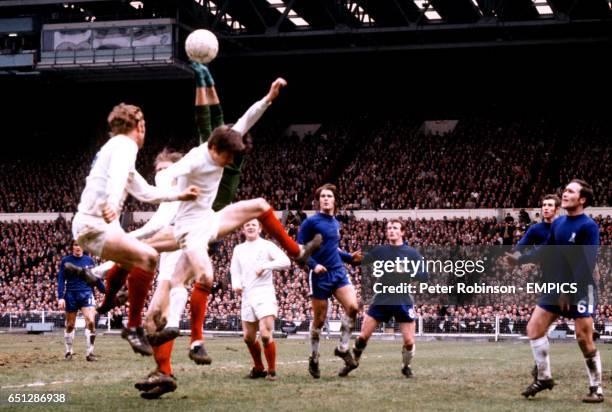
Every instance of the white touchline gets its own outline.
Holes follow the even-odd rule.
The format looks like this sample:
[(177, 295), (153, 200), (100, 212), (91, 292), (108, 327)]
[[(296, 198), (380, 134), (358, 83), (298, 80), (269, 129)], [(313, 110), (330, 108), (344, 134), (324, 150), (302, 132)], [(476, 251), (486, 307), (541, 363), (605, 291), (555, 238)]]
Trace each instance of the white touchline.
[(72, 383), (75, 381), (71, 380), (66, 380), (64, 381), (53, 381), (48, 383), (42, 382), (36, 382), (27, 384), (17, 385), (9, 385), (0, 387), (0, 389), (12, 389), (28, 387), (36, 387), (61, 384)]

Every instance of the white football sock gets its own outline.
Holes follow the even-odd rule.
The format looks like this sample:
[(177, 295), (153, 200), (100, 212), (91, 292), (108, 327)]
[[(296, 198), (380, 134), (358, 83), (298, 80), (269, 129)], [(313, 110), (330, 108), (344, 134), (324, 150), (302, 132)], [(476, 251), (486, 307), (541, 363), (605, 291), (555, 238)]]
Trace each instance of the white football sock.
[(75, 335), (75, 331), (69, 332), (71, 333), (66, 332), (64, 333), (65, 341), (66, 353), (72, 353), (73, 351), (73, 343)]
[(596, 387), (601, 386), (602, 380), (602, 369), (600, 355), (599, 351), (596, 351), (592, 357), (585, 357), (585, 363), (589, 379), (589, 387)]
[(310, 333), (311, 353), (314, 353), (319, 354), (320, 342), (321, 328), (313, 328), (312, 322), (311, 324)]
[(95, 332), (91, 332), (89, 329), (85, 329), (85, 335), (86, 339), (87, 347), (86, 355), (91, 355), (89, 354), (93, 353), (94, 347), (94, 343), (96, 335), (96, 333)]
[(337, 348), (342, 352), (348, 352), (350, 339), (355, 325), (355, 319), (346, 316), (342, 318), (341, 329), (341, 333), (340, 342)]
[(171, 289), (169, 295), (169, 311), (167, 317), (167, 323), (166, 327), (170, 327), (179, 328), (179, 322), (183, 313), (188, 297), (188, 293), (186, 289), (182, 286), (178, 286)]
[(538, 380), (544, 380), (551, 379), (551, 375), (550, 360), (549, 352), (550, 348), (549, 343), (547, 336), (545, 336), (538, 339), (530, 340), (530, 342), (534, 358), (537, 366), (538, 374)]
[(413, 359), (415, 353), (416, 347), (415, 343), (414, 345), (413, 343), (411, 351), (407, 349), (406, 346), (403, 346), (402, 353), (403, 363), (404, 367), (410, 367), (411, 363), (412, 358)]

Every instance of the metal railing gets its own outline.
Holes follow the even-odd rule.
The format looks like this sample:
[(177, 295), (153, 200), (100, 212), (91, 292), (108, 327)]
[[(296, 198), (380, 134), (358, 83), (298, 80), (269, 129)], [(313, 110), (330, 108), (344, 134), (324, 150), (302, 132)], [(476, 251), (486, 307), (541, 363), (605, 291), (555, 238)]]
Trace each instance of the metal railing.
[[(420, 315), (416, 321), (416, 336), (459, 337), (484, 337), (493, 338), (497, 341), (501, 337), (510, 337), (525, 336), (527, 321), (494, 315), (479, 317)], [(51, 329), (58, 331), (64, 328), (65, 322), (65, 312), (34, 311), (23, 313), (5, 312), (0, 314), (0, 330), (14, 332), (26, 330), (28, 324), (43, 324), (52, 325)], [(206, 317), (204, 330), (210, 332), (232, 332), (238, 334), (242, 332), (241, 319), (237, 316), (232, 315), (225, 317), (218, 318)], [(298, 333), (305, 333), (309, 331), (310, 319), (299, 321), (289, 321), (282, 319), (275, 319), (275, 330), (289, 334)], [(96, 325), (99, 330), (118, 330), (125, 326), (128, 316), (114, 316), (96, 315)], [(549, 336), (555, 337), (575, 337), (575, 329), (573, 320), (559, 320), (552, 325), (549, 331)], [(380, 323), (375, 333), (382, 334), (395, 334), (400, 333), (400, 323), (393, 321)], [(595, 329), (602, 337), (612, 339), (612, 321), (596, 322)], [(323, 333), (337, 333), (340, 329), (340, 320), (329, 320), (323, 330)], [(184, 316), (179, 325), (181, 330), (189, 331), (191, 326), (189, 318)], [(85, 327), (85, 322), (83, 317), (79, 315), (76, 321), (76, 328), (81, 329)], [(356, 322), (355, 332), (360, 332), (363, 318), (359, 316)]]

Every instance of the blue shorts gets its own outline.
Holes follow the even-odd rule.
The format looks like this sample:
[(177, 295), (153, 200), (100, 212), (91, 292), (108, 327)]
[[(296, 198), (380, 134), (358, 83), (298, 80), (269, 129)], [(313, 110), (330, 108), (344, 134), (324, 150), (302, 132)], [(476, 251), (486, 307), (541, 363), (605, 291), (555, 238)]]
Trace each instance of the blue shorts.
[(327, 300), (332, 296), (334, 291), (351, 283), (344, 267), (337, 270), (324, 272), (319, 274), (314, 273), (314, 271), (310, 269), (309, 276), (310, 297), (323, 300)]
[(393, 317), (397, 323), (413, 322), (415, 320), (416, 316), (412, 305), (402, 304), (404, 305), (371, 305), (366, 313), (371, 317), (380, 322), (388, 322)]
[(538, 304), (538, 306), (547, 311), (569, 319), (592, 317), (594, 313), (594, 306), (585, 305), (587, 306), (579, 305), (570, 305), (569, 310), (561, 310), (561, 307), (557, 305)]
[(593, 296), (590, 298), (581, 299), (574, 305), (570, 305), (568, 310), (562, 310), (560, 306), (556, 304), (551, 304), (551, 302), (558, 302), (558, 295), (543, 295), (539, 300), (537, 305), (548, 312), (556, 314), (565, 318), (573, 319), (580, 318), (592, 317), (595, 312), (597, 304), (597, 299)]
[(66, 305), (64, 310), (67, 312), (76, 312), (83, 307), (90, 307), (95, 306), (95, 301), (94, 296), (92, 290), (88, 291), (66, 291), (64, 297)]

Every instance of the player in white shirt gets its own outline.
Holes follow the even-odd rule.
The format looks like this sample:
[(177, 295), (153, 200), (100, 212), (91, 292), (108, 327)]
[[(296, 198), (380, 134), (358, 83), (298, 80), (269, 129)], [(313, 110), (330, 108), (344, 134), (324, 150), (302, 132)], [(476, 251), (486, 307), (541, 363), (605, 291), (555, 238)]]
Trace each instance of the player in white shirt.
[[(286, 232), (268, 202), (261, 198), (242, 201), (229, 205), (217, 212), (212, 211), (212, 204), (217, 193), (224, 166), (231, 163), (235, 153), (240, 153), (245, 148), (242, 138), (279, 94), (280, 88), (286, 86), (286, 80), (279, 78), (273, 82), (267, 95), (261, 100), (255, 103), (233, 126), (225, 125), (216, 128), (208, 141), (193, 149), (182, 159), (164, 171), (173, 178), (177, 178), (184, 185), (193, 184), (200, 189), (198, 199), (191, 204), (181, 203), (173, 226), (157, 233), (149, 242), (157, 251), (172, 251), (180, 247), (184, 252), (177, 265), (176, 273), (182, 276), (181, 282), (186, 285), (192, 278), (196, 279), (191, 299), (192, 307), (197, 303), (199, 316), (193, 323), (198, 326), (192, 329), (192, 350), (202, 347), (202, 328), (208, 296), (213, 282), (212, 265), (205, 246), (211, 242), (233, 232), (249, 220), (257, 218), (266, 232), (277, 240), (287, 251), (292, 258), (304, 262), (321, 241), (320, 237), (303, 246), (297, 244)], [(175, 308), (171, 297), (170, 307)], [(173, 277), (177, 283), (179, 278)]]
[(192, 200), (197, 197), (198, 189), (192, 186), (187, 187), (181, 192), (157, 188), (148, 184), (144, 178), (135, 170), (135, 162), (138, 150), (143, 145), (146, 131), (144, 117), (139, 107), (122, 103), (114, 107), (108, 118), (108, 122), (112, 136), (96, 155), (78, 206), (78, 210), (72, 222), (72, 231), (74, 237), (82, 248), (99, 257), (117, 262), (127, 276), (130, 291), (129, 300), (130, 304), (128, 326), (122, 333), (122, 337), (128, 340), (134, 351), (146, 355), (152, 355), (152, 350), (141, 327), (142, 311), (154, 274), (158, 259), (158, 253), (151, 247), (126, 234), (117, 220), (128, 193), (142, 201), (153, 203), (158, 203), (163, 201)]
[[(280, 248), (273, 243), (260, 237), (261, 227), (257, 219), (252, 219), (243, 225), (242, 230), (246, 238), (245, 242), (237, 245), (234, 249), (230, 268), (232, 287), (236, 293), (242, 295), (241, 314), (244, 336), (244, 340), (254, 361), (254, 366), (247, 377), (254, 379), (267, 376), (271, 380), (276, 380), (276, 347), (273, 337), (274, 321), (278, 310), (273, 280), (273, 270), (287, 270), (290, 266), (290, 260)], [(257, 339), (257, 332), (258, 328), (268, 366), (267, 372), (263, 364), (261, 354), (261, 347)]]

